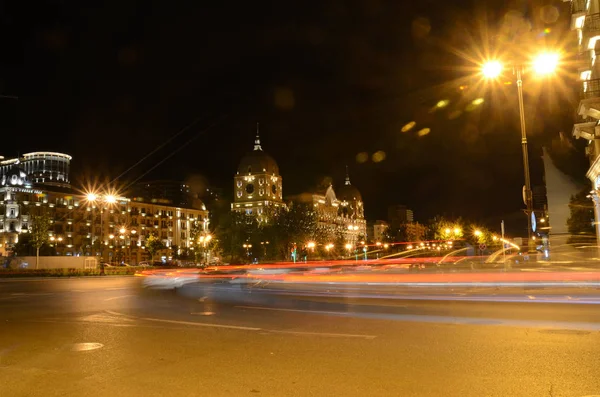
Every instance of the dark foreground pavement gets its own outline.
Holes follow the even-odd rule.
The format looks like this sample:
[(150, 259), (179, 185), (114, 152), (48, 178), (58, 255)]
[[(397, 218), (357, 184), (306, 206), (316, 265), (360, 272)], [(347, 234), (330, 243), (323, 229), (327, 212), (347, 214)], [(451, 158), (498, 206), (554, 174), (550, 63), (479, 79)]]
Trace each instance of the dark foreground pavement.
[[(177, 291), (146, 291), (139, 287), (137, 277), (0, 282), (0, 396), (418, 396), (600, 396), (600, 320), (599, 291), (584, 289), (562, 290), (408, 289), (396, 291), (398, 297), (374, 300), (356, 296), (304, 294), (221, 285), (188, 285)], [(461, 297), (479, 297), (486, 299), (464, 302)]]

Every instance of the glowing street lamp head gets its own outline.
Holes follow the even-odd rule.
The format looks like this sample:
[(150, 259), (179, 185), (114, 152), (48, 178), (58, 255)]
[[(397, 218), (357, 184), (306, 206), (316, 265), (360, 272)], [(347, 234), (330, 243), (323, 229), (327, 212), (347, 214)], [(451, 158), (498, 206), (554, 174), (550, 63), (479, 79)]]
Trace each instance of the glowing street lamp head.
[(559, 61), (559, 55), (556, 53), (540, 53), (533, 61), (533, 68), (536, 73), (541, 75), (548, 74), (552, 74), (556, 69), (558, 65)]
[(116, 196), (112, 195), (113, 194), (109, 194), (105, 196), (105, 201), (110, 204), (112, 204), (116, 203), (117, 199)]
[(308, 242), (307, 245), (308, 248), (313, 248), (315, 247), (315, 243), (311, 241), (312, 242)]
[(86, 200), (90, 202), (92, 202), (96, 201), (98, 197), (95, 193), (91, 192), (86, 194)]
[(348, 242), (345, 246), (345, 247), (347, 250), (351, 250), (352, 249), (352, 245), (349, 243)]
[(484, 77), (487, 78), (491, 79), (496, 78), (501, 74), (503, 67), (502, 63), (496, 60), (491, 60), (484, 63), (481, 70)]
[(481, 237), (482, 233), (480, 230), (475, 230), (474, 233), (474, 235), (479, 237), (480, 235)]
[(122, 235), (123, 234), (127, 231), (126, 230), (123, 226), (122, 229), (121, 227), (119, 231)]

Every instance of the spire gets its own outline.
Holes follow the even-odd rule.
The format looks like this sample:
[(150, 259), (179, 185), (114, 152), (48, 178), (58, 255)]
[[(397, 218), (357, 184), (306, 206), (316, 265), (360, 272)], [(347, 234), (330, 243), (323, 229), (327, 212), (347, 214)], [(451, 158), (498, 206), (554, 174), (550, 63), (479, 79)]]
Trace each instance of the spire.
[(259, 130), (259, 124), (257, 121), (256, 138), (255, 136), (254, 147), (254, 151), (262, 151), (262, 148), (260, 143)]
[(345, 185), (351, 185), (349, 176), (348, 167), (346, 164), (346, 172)]

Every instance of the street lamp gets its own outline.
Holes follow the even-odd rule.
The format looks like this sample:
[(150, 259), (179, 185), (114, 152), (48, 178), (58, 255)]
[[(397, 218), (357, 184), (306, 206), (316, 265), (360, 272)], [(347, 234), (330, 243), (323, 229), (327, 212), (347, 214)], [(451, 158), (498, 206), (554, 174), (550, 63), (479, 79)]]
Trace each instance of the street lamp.
[[(528, 226), (528, 251), (531, 252), (535, 249), (532, 244), (532, 230), (531, 215), (533, 208), (531, 185), (530, 176), (528, 154), (528, 147), (526, 131), (522, 81), (523, 64), (515, 64), (512, 69), (516, 75), (520, 120), (521, 136), (521, 140), (523, 156), (525, 187), (525, 195), (526, 211)], [(543, 52), (537, 55), (533, 60), (531, 65), (536, 73), (540, 75), (545, 75), (553, 73), (556, 69), (559, 63), (560, 56), (556, 53)], [(493, 79), (499, 77), (503, 70), (503, 66), (501, 62), (497, 60), (491, 60), (484, 63), (481, 70), (484, 77), (488, 79)]]

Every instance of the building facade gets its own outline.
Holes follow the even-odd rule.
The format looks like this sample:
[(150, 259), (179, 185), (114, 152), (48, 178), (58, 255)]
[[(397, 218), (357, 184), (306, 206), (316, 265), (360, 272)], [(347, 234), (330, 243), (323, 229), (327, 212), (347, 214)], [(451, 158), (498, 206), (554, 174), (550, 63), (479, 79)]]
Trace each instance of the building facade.
[(331, 185), (323, 191), (311, 193), (309, 196), (317, 214), (318, 226), (324, 236), (332, 242), (340, 238), (347, 243), (356, 244), (361, 239), (367, 239), (367, 228), (366, 221), (364, 217), (364, 204), (360, 193), (357, 188), (351, 185), (349, 176), (347, 175), (344, 185), (338, 189), (338, 194)]
[[(580, 79), (580, 99), (577, 109), (577, 113), (580, 118), (573, 128), (573, 136), (589, 141), (585, 152), (590, 159), (590, 167), (586, 175), (592, 184), (591, 194), (594, 204), (596, 233), (598, 241), (600, 240), (600, 128), (598, 124), (600, 119), (600, 62), (595, 62), (600, 50), (600, 0), (571, 0), (571, 28), (576, 31), (579, 42), (579, 54), (576, 60)], [(555, 219), (550, 220), (555, 226)]]
[(414, 222), (414, 218), (413, 211), (405, 205), (401, 205), (396, 205), (388, 206), (388, 219), (391, 229), (399, 229), (401, 225)]
[(262, 149), (259, 135), (257, 131), (253, 150), (244, 156), (240, 161), (237, 172), (234, 178), (234, 199), (232, 205), (232, 211), (243, 213), (256, 217), (260, 221), (266, 220), (266, 216), (269, 208), (285, 206), (283, 201), (282, 180), (276, 161)]
[(10, 167), (4, 170), (0, 183), (0, 254), (6, 256), (13, 253), (13, 249), (23, 235), (30, 232), (35, 215), (43, 215), (48, 217), (51, 225), (48, 232), (50, 245), (57, 255), (80, 256), (92, 255), (99, 256), (108, 261), (124, 261), (133, 264), (150, 258), (144, 243), (150, 234), (155, 234), (166, 247), (165, 254), (173, 247), (193, 249), (195, 245), (194, 234), (208, 232), (208, 212), (203, 203), (196, 200), (186, 207), (177, 205), (166, 199), (155, 199), (151, 197), (135, 197), (131, 198), (102, 194), (86, 195), (61, 183), (69, 180), (67, 174), (56, 183), (56, 176), (43, 182), (33, 183), (20, 162), (13, 162)]
[(66, 187), (70, 187), (70, 181), (69, 179), (71, 156), (66, 154), (54, 152), (34, 152), (27, 153), (20, 157), (8, 159), (4, 159), (4, 157), (0, 156), (0, 181), (13, 165), (18, 164), (26, 174), (30, 182), (40, 185)]
[(377, 220), (372, 226), (372, 232), (371, 236), (373, 241), (378, 242), (379, 242), (383, 241), (386, 234), (390, 226), (389, 225), (386, 221), (382, 220)]

